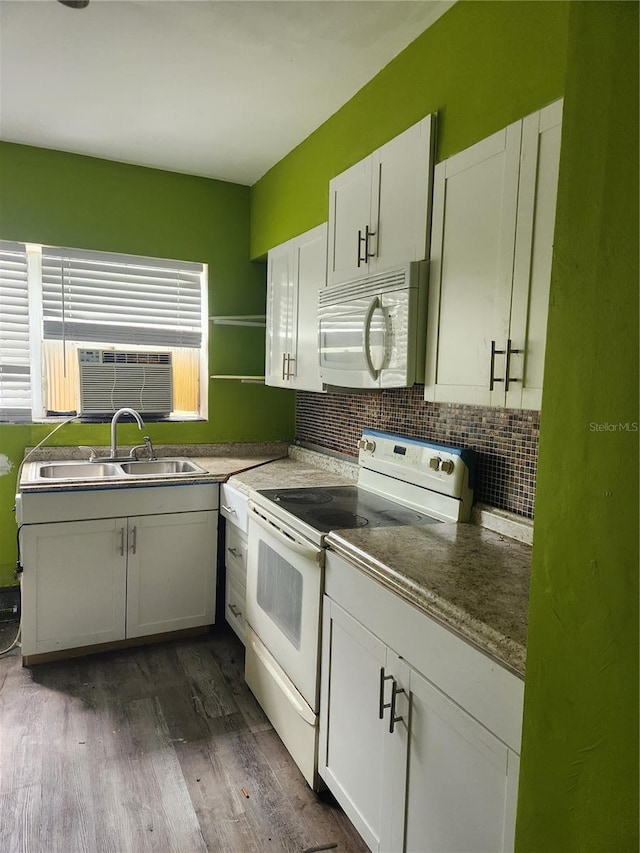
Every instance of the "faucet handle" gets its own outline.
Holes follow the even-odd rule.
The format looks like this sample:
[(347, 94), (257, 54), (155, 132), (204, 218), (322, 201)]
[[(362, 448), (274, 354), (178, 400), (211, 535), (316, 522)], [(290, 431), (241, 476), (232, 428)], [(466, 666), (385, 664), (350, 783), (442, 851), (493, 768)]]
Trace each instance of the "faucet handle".
[(156, 455), (151, 438), (148, 436), (143, 436), (143, 440), (149, 455), (149, 459), (152, 460), (156, 459)]
[(92, 462), (97, 458), (98, 454), (95, 448), (89, 446), (82, 445), (78, 446), (78, 450), (89, 450), (89, 461)]

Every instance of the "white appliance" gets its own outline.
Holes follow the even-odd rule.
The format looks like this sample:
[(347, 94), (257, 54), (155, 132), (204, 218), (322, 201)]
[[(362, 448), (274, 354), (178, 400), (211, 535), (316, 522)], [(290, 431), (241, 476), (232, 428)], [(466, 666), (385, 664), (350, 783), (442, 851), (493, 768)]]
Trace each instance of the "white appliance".
[(164, 416), (169, 414), (173, 408), (172, 360), (169, 352), (145, 352), (90, 349), (78, 349), (80, 399), (80, 415), (110, 415), (122, 407), (133, 408), (141, 414)]
[(319, 290), (319, 313), (318, 324), (320, 377), (326, 385), (359, 389), (406, 387), (424, 380), (427, 291), (427, 261), (420, 261), (361, 279)]
[(321, 605), (324, 588), (324, 537), (330, 530), (410, 524), (431, 524), (469, 520), (472, 502), (473, 452), (365, 429), (359, 443), (360, 472), (357, 485), (256, 491), (249, 502), (249, 535), (247, 576), (245, 677), (248, 684), (311, 787), (318, 788), (317, 767)]

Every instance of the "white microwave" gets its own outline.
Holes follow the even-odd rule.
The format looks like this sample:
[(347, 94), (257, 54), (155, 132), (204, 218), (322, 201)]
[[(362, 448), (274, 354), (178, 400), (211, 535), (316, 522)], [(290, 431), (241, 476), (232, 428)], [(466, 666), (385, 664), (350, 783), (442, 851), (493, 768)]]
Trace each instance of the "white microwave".
[(420, 261), (361, 279), (326, 288), (319, 292), (318, 336), (319, 340), (319, 371), (322, 382), (329, 386), (359, 389), (374, 389), (407, 387), (424, 380), (428, 261)]

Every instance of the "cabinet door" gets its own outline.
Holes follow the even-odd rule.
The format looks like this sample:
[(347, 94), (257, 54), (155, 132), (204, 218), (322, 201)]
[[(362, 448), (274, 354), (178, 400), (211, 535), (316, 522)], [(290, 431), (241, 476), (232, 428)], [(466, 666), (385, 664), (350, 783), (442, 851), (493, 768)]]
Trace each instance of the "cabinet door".
[(126, 637), (135, 637), (212, 624), (215, 620), (216, 557), (217, 539), (217, 511), (203, 511), (162, 515), (133, 517), (128, 520), (127, 622)]
[(413, 669), (410, 674), (411, 722), (407, 781), (405, 850), (409, 853), (492, 853), (512, 849), (515, 802), (514, 788), (517, 784), (517, 757), (500, 741)]
[(435, 169), (430, 285), (428, 313), (425, 400), (503, 406), (505, 398), (505, 354), (497, 353), (492, 360), (492, 349), (504, 351), (508, 337), (513, 269), (521, 130), (520, 121), (440, 164)]
[(108, 519), (93, 521), (65, 522), (24, 526), (22, 533), (24, 571), (22, 581), (22, 652), (25, 656), (119, 640), (125, 637), (126, 557), (126, 519)]
[(539, 409), (541, 404), (547, 320), (561, 140), (562, 100), (524, 119), (523, 124), (512, 304), (510, 330), (510, 344), (514, 354), (510, 356), (508, 387), (506, 393), (506, 406)]
[(365, 231), (368, 226), (372, 231), (371, 215), (372, 158), (369, 156), (331, 180), (329, 186), (328, 264), (328, 284), (336, 284), (365, 276), (368, 271), (368, 264), (365, 255)]
[(327, 224), (325, 223), (295, 239), (295, 273), (296, 289), (295, 332), (292, 336), (290, 371), (292, 377), (291, 386), (297, 390), (322, 391), (323, 387), (319, 374), (318, 341), (318, 291), (326, 285), (327, 257)]
[(268, 256), (266, 322), (265, 383), (269, 385), (284, 387), (289, 387), (287, 358), (291, 352), (291, 338), (294, 321), (295, 299), (295, 287), (294, 250), (293, 241), (289, 241), (270, 251)]
[(389, 750), (388, 717), (380, 718), (381, 687), (385, 690), (384, 700), (391, 687), (380, 679), (386, 663), (386, 646), (325, 595), (323, 618), (323, 644), (321, 674), (321, 711), (319, 757), (319, 773), (371, 850), (394, 849), (382, 844), (389, 810)]
[(369, 265), (371, 272), (388, 269), (394, 266), (425, 259), (428, 255), (428, 239), (430, 231), (430, 204), (435, 132), (435, 117), (428, 116), (375, 151), (372, 160), (372, 229), (376, 235), (369, 240), (369, 251), (372, 255)]

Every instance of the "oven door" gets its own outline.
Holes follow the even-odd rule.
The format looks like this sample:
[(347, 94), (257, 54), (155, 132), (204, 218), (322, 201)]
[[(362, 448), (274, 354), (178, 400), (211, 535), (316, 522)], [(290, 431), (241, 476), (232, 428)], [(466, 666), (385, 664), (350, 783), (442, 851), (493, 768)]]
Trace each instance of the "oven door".
[(318, 713), (319, 693), (319, 643), (324, 564), (324, 550), (312, 544), (266, 510), (249, 501), (249, 532), (246, 611), (248, 624), (314, 712)]

